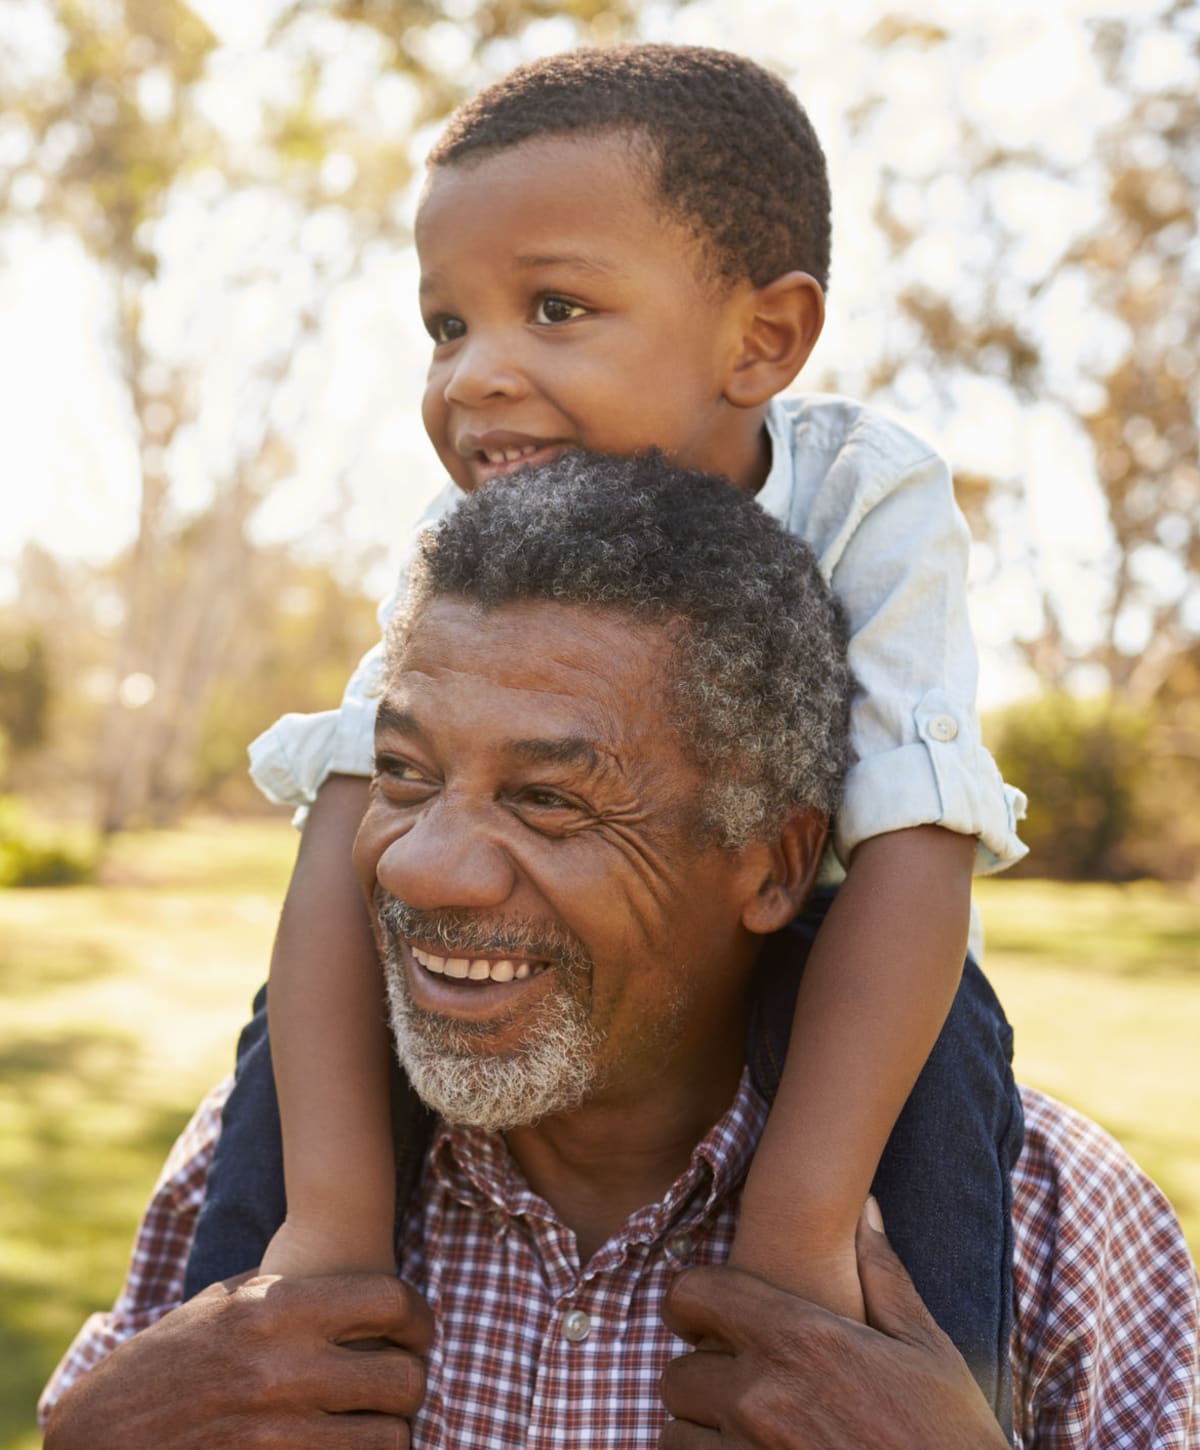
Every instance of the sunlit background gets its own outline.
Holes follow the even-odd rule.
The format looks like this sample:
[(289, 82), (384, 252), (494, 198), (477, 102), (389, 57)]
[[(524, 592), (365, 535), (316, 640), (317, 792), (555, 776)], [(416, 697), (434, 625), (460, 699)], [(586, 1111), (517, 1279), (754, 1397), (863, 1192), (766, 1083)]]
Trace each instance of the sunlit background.
[(1020, 1071), (1101, 1118), (1165, 1184), (1194, 1234), (1200, 1210), (1200, 982), (1200, 484), (1196, 409), (1200, 388), (1200, 5), (1177, 3), (723, 0), (636, 5), (625, 0), (311, 0), (0, 0), (0, 886), (0, 978), (10, 1001), (0, 1025), (0, 1069), (12, 1091), (0, 1107), (0, 1182), (16, 1193), (1, 1207), (0, 1442), (32, 1446), (30, 1399), (85, 1310), (112, 1298), (138, 1206), (188, 1103), (224, 1068), (239, 1012), (261, 975), (294, 840), (245, 783), (244, 745), (283, 710), (328, 708), (375, 629), (372, 602), (390, 587), (395, 549), (441, 479), (417, 414), (427, 343), (417, 315), (410, 229), (424, 154), (453, 103), (526, 57), (629, 37), (719, 44), (753, 56), (784, 75), (808, 108), (828, 151), (836, 210), (829, 324), (800, 385), (868, 398), (901, 416), (947, 453), (976, 538), (971, 592), (989, 737), (1009, 776), (1030, 791), (1029, 870), (982, 893), (992, 971), (1017, 1023)]

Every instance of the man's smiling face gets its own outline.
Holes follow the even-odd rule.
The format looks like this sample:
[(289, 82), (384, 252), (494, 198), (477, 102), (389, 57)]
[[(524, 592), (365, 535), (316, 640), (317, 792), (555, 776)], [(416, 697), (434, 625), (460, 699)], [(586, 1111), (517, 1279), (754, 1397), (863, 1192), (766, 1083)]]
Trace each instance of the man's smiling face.
[(747, 853), (722, 850), (699, 831), (702, 773), (683, 753), (667, 709), (673, 642), (667, 629), (612, 612), (544, 602), (514, 603), (486, 612), (460, 599), (441, 597), (427, 605), (414, 624), (379, 710), (372, 800), (355, 845), (356, 866), (373, 906), (402, 1057), (419, 1092), (449, 1118), (491, 1128), (515, 1126), (592, 1101), (628, 1102), (681, 1074), (703, 1071), (732, 1091), (741, 1063), (745, 978), (757, 944), (742, 922), (743, 901), (756, 890)]

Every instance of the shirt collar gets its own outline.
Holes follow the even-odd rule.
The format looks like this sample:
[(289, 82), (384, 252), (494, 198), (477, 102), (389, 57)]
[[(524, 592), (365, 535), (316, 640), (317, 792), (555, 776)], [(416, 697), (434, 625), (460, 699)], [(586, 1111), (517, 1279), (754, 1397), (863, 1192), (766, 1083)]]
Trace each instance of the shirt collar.
[(775, 396), (768, 405), (765, 423), (771, 448), (771, 463), (768, 475), (755, 499), (766, 512), (786, 527), (793, 493), (794, 475), (792, 448), (792, 424), (782, 399)]
[[(704, 1218), (741, 1185), (766, 1120), (768, 1108), (745, 1069), (732, 1104), (693, 1150), (688, 1167), (659, 1202), (640, 1209), (627, 1221), (623, 1235), (627, 1241), (654, 1239), (684, 1219)], [(521, 1174), (501, 1135), (470, 1128), (450, 1127), (440, 1120), (433, 1141), (430, 1163), (435, 1183), (464, 1205), (514, 1218), (526, 1215), (553, 1220), (557, 1217), (549, 1204), (532, 1191)]]

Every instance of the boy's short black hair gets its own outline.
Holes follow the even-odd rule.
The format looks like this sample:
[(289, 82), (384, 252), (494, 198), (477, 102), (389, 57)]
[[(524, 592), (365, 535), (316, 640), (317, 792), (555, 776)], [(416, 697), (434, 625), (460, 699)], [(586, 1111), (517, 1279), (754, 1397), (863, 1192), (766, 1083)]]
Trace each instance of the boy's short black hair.
[(697, 235), (722, 278), (762, 286), (791, 270), (805, 270), (825, 289), (829, 283), (830, 193), (824, 153), (804, 109), (782, 81), (745, 57), (705, 47), (645, 44), (574, 50), (522, 65), (459, 108), (430, 156), (430, 165), (450, 164), (536, 138), (616, 130), (630, 132), (648, 142), (656, 158), (658, 191), (665, 202)]

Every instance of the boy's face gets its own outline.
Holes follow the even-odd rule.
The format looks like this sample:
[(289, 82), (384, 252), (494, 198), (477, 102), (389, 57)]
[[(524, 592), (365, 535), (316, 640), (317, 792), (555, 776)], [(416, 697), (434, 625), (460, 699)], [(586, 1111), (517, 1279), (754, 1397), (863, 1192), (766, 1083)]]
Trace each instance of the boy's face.
[(647, 172), (626, 136), (610, 133), (595, 137), (537, 139), (433, 172), (417, 217), (416, 241), (421, 267), (421, 308), (434, 345), (423, 404), (423, 421), (439, 457), (456, 485), (469, 492), (493, 478), (578, 446), (623, 456), (657, 446), (679, 464), (726, 475), (743, 488), (757, 489), (765, 477), (768, 460), (759, 410), (734, 407), (725, 396), (726, 384), (741, 355), (750, 282), (733, 286), (706, 277), (698, 241), (655, 200)]

